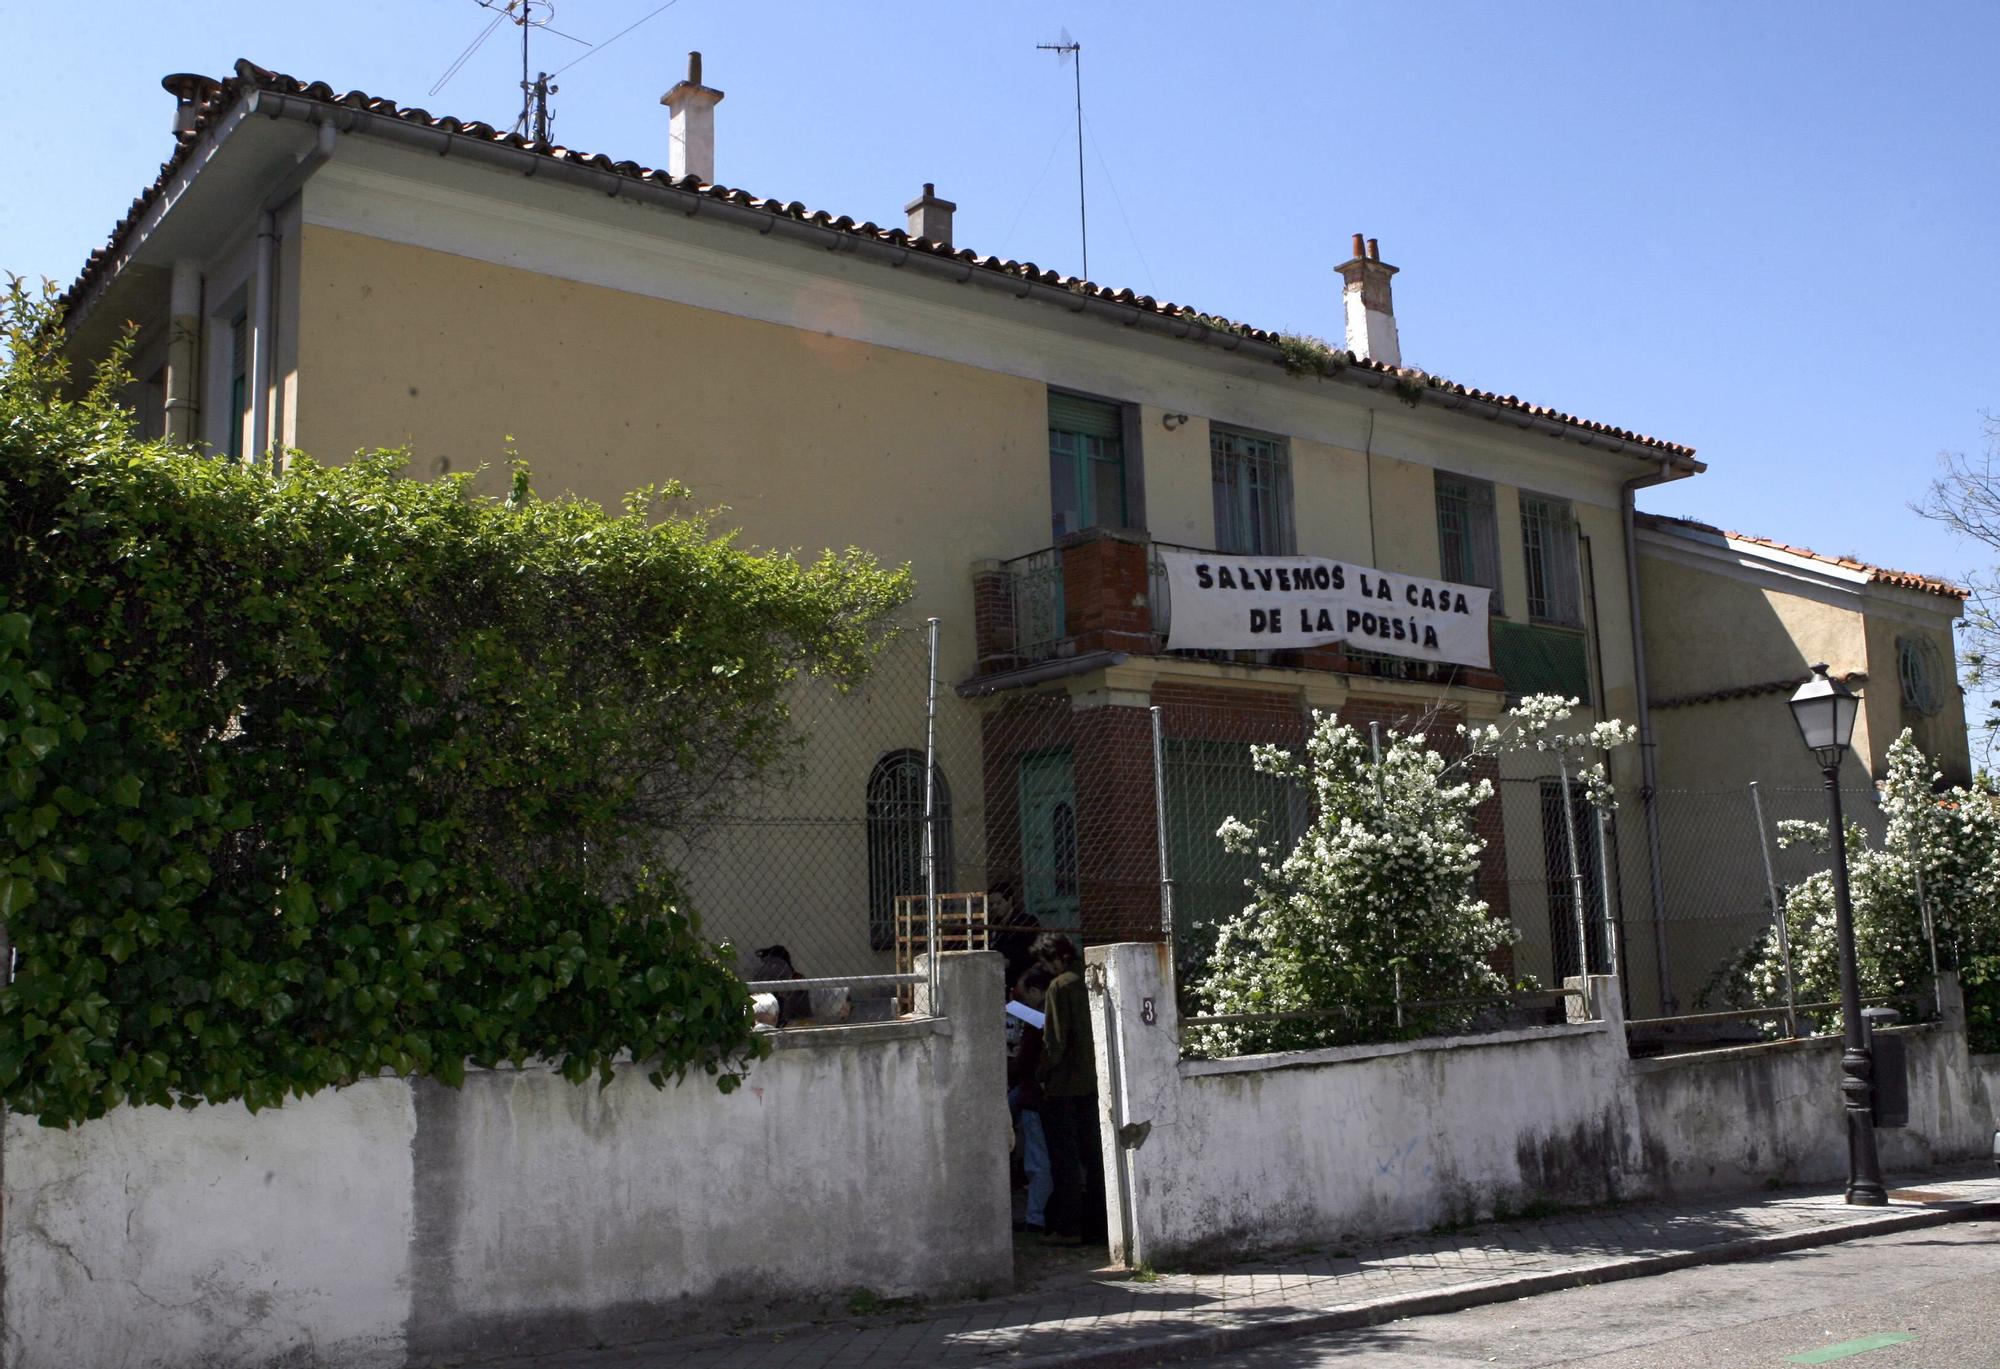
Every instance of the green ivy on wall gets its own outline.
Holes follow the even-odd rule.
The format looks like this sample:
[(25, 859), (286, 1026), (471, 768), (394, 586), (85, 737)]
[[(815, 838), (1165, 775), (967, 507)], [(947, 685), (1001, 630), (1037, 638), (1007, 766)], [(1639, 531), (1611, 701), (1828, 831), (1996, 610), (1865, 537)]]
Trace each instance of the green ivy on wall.
[(801, 670), (850, 681), (864, 673), (910, 580), (855, 550), (811, 559), (756, 554), (666, 504), (685, 490), (641, 492), (617, 515), (584, 500), (535, 498), (522, 470), (507, 500), (476, 497), (467, 479), (407, 480), (395, 452), (328, 468), (294, 456), (282, 475), (135, 438), (115, 397), (122, 357), (70, 397), (50, 306), (15, 284), (8, 292), (0, 385), (0, 908), (17, 960), (0, 998), (0, 1093), (9, 1107), (63, 1127), (125, 1102), (167, 1105), (241, 1100), (254, 1110), (389, 1070), (459, 1083), (466, 1065), (544, 1059), (580, 1082), (628, 1051), (662, 1084), (695, 1069), (730, 1089), (757, 1048), (747, 998), (658, 855), (660, 833), (694, 829), (797, 744), (783, 701)]

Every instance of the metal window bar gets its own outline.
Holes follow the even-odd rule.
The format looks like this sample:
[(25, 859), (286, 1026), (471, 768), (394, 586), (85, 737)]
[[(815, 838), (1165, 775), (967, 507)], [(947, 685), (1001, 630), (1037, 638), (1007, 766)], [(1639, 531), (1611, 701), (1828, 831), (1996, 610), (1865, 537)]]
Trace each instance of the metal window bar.
[(1488, 588), (1491, 592), (1490, 607), (1495, 614), (1504, 613), (1499, 566), (1498, 533), (1494, 487), (1491, 482), (1439, 472), (1436, 478), (1435, 494), (1440, 543), (1440, 574), (1444, 580)]
[(1016, 653), (1023, 663), (1034, 663), (1057, 657), (1068, 640), (1062, 557), (1059, 548), (1049, 547), (1002, 563), (1008, 575)]
[(1222, 428), (1211, 427), (1211, 460), (1215, 533), (1219, 550), (1238, 555), (1289, 555), (1295, 551), (1291, 477), (1288, 448), (1284, 442)]
[(1533, 621), (1572, 627), (1582, 627), (1580, 565), (1576, 526), (1569, 501), (1524, 493), (1521, 497), (1522, 530), (1527, 576), (1527, 612)]
[[(897, 896), (920, 891), (928, 868), (926, 829), (927, 792), (922, 754), (907, 748), (880, 758), (869, 777), (866, 804), (866, 830), (871, 950), (888, 950), (893, 942), (893, 902)], [(941, 774), (934, 776), (935, 804), (929, 821), (930, 839), (949, 866), (952, 846), (951, 790)]]

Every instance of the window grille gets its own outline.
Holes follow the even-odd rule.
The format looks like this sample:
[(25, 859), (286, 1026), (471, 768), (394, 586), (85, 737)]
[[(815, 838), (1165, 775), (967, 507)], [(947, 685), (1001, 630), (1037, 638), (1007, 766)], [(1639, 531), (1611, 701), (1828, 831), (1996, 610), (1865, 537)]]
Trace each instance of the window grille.
[(1522, 528), (1526, 568), (1528, 614), (1533, 621), (1571, 627), (1582, 627), (1580, 580), (1577, 533), (1569, 501), (1524, 493), (1521, 497)]
[(1933, 642), (1921, 637), (1899, 637), (1897, 641), (1898, 669), (1902, 701), (1906, 707), (1920, 715), (1927, 717), (1935, 715), (1941, 707), (1939, 683), (1940, 669), (1939, 654)]
[(1243, 555), (1289, 555), (1295, 551), (1292, 512), (1292, 491), (1287, 446), (1284, 442), (1220, 428), (1211, 428), (1211, 462), (1217, 551)]
[[(888, 753), (875, 764), (866, 788), (866, 827), (870, 946), (876, 950), (890, 949), (894, 942), (894, 909), (896, 896), (923, 893), (926, 889), (923, 843), (925, 800), (923, 754), (913, 749)], [(951, 813), (949, 790), (941, 770), (936, 776), (936, 826), (937, 858), (940, 871), (953, 869)]]
[(1490, 610), (1495, 614), (1503, 613), (1494, 486), (1488, 481), (1438, 472), (1435, 478), (1435, 496), (1440, 545), (1441, 577), (1447, 581), (1490, 589)]
[(1117, 405), (1052, 392), (1049, 397), (1049, 429), (1052, 532), (1055, 540), (1089, 527), (1123, 527), (1128, 525), (1122, 412)]

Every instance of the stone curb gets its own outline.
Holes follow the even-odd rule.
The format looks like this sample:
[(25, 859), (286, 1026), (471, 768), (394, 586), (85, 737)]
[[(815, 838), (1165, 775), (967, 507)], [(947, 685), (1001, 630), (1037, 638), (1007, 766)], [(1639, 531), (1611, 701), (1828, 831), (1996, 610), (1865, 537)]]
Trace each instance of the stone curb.
[(1224, 1354), (1309, 1335), (1361, 1328), (1416, 1316), (1440, 1314), (1552, 1292), (1668, 1272), (1703, 1265), (1729, 1263), (1839, 1243), (1863, 1237), (1922, 1229), (1961, 1221), (2000, 1218), (2000, 1201), (1973, 1201), (1961, 1207), (1919, 1210), (1790, 1232), (1740, 1238), (1703, 1248), (1612, 1260), (1598, 1264), (1466, 1284), (1437, 1291), (1391, 1297), (1356, 1306), (1281, 1315), (1249, 1324), (1212, 1328), (1056, 1354), (1017, 1358), (995, 1355), (994, 1362), (1015, 1369), (1055, 1369), (1059, 1366), (1089, 1366), (1093, 1369), (1141, 1369), (1161, 1363)]

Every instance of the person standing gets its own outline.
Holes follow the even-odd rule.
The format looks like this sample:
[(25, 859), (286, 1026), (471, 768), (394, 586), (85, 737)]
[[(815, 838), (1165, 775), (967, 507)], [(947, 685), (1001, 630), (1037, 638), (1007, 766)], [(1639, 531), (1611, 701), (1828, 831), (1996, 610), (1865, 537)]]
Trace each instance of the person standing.
[(1058, 933), (1041, 933), (1030, 946), (1034, 960), (1052, 976), (1046, 992), (1041, 1061), (1036, 1072), (1043, 1089), (1042, 1120), (1054, 1185), (1047, 1212), (1048, 1244), (1076, 1247), (1103, 1239), (1106, 1225), (1104, 1179), (1093, 1034), (1087, 990), (1083, 980), (1081, 959), (1072, 940)]
[[(1018, 1050), (1009, 1063), (1009, 1101), (1019, 1128), (1023, 1169), (1027, 1182), (1026, 1205), (1021, 1230), (1045, 1235), (1047, 1231), (1047, 1206), (1053, 1190), (1053, 1177), (1041, 1114), (1044, 1103), (1042, 1086), (1037, 1076), (1043, 1045), (1043, 1028), (1023, 1024)], [(1039, 1013), (1046, 1010), (1046, 991), (1052, 976), (1038, 965), (1024, 972), (1016, 987), (1016, 1000)]]

